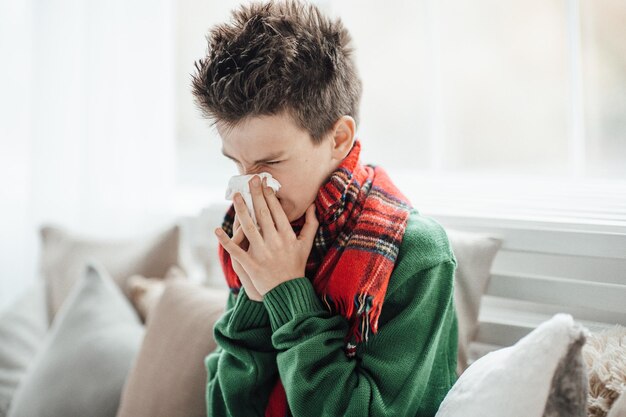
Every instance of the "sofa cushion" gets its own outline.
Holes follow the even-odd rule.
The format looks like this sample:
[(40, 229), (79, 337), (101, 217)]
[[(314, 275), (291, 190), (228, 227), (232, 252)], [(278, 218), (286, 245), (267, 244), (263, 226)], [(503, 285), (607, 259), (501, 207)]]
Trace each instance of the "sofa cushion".
[(67, 301), (59, 310), (41, 347), (16, 391), (9, 409), (8, 417), (86, 417), (114, 417), (117, 411), (122, 388), (132, 363), (140, 347), (144, 331), (137, 314), (117, 285), (101, 266), (92, 261), (88, 266), (68, 295)]
[(221, 226), (227, 210), (231, 203), (227, 200), (215, 202), (202, 209), (200, 213), (196, 216), (182, 219), (180, 223), (181, 224), (184, 253), (186, 262), (183, 264), (191, 275), (195, 273), (201, 275), (205, 286), (216, 288), (228, 289), (218, 257), (218, 248), (219, 244), (213, 232), (217, 227)]
[(550, 319), (544, 322), (514, 345), (491, 352), (475, 361), (458, 379), (441, 404), (435, 417), (586, 417), (587, 380), (586, 373), (581, 351), (588, 331), (574, 321), (570, 314), (557, 314)]
[(140, 275), (134, 275), (128, 278), (127, 285), (130, 299), (134, 307), (137, 311), (144, 325), (157, 304), (164, 290), (166, 284), (175, 280), (188, 279), (183, 270), (176, 266), (172, 266), (165, 275), (164, 277), (144, 277)]
[(491, 269), (494, 259), (502, 245), (502, 239), (480, 233), (469, 232), (452, 229), (445, 229), (457, 261), (457, 268), (455, 272), (455, 286), (454, 291), (455, 305), (458, 321), (458, 350), (457, 375), (461, 374), (468, 366), (469, 346), (474, 339), (478, 328), (478, 320), (481, 301), (489, 282), (491, 274)]
[(39, 231), (42, 239), (41, 262), (40, 268), (47, 284), (49, 322), (53, 320), (71, 288), (80, 275), (87, 259), (92, 258), (97, 259), (120, 287), (128, 298), (126, 279), (135, 274), (151, 277), (163, 277), (170, 266), (178, 264), (179, 237), (179, 227), (176, 225), (169, 227), (165, 230), (148, 236), (122, 240), (108, 240), (74, 235), (62, 228), (50, 225), (43, 225)]
[(12, 398), (20, 382), (26, 374), (27, 367), (33, 360), (45, 338), (48, 327), (48, 323), (45, 300), (45, 284), (43, 280), (37, 279), (25, 288), (22, 294), (3, 310), (0, 320), (0, 377), (0, 416), (6, 416)]
[(206, 415), (205, 393), (207, 377), (203, 359), (216, 348), (213, 333), (214, 324), (223, 313), (228, 295), (228, 290), (220, 289), (209, 289), (189, 281), (183, 280), (167, 283), (163, 294), (148, 320), (143, 344), (124, 387), (118, 417), (190, 417)]
[(608, 417), (622, 417), (626, 416), (626, 389), (621, 394), (615, 401), (612, 405), (607, 416)]
[(590, 333), (587, 342), (583, 348), (583, 357), (587, 366), (589, 382), (588, 417), (605, 417), (617, 398), (626, 391), (626, 327), (618, 325), (608, 328)]

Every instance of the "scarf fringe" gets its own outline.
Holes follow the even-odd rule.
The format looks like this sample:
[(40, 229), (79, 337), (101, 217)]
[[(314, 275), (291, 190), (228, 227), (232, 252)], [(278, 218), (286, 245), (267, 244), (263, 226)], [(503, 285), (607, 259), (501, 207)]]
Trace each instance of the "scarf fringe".
[(329, 294), (323, 294), (322, 300), (330, 312), (338, 313), (345, 317), (356, 317), (346, 337), (347, 341), (350, 346), (369, 340), (369, 335), (377, 333), (378, 327), (378, 320), (381, 312), (380, 303), (375, 303), (374, 296), (364, 293), (360, 293), (354, 296), (353, 302), (349, 303), (340, 298), (333, 300)]

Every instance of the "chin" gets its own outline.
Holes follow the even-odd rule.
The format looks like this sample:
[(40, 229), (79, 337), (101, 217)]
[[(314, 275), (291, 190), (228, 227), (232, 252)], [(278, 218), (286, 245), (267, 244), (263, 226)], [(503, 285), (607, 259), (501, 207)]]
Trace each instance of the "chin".
[(302, 214), (295, 216), (291, 210), (287, 211), (286, 209), (285, 213), (290, 223), (298, 219), (302, 216)]
[(286, 202), (279, 199), (279, 200), (284, 211), (286, 216), (287, 216), (289, 222), (292, 222), (299, 219), (300, 218), (305, 215), (306, 211), (306, 209), (305, 209), (300, 212), (297, 209), (293, 204), (287, 203)]
[(290, 223), (291, 222), (292, 222), (298, 219), (298, 217), (294, 217), (292, 213), (290, 212), (286, 212), (287, 217)]

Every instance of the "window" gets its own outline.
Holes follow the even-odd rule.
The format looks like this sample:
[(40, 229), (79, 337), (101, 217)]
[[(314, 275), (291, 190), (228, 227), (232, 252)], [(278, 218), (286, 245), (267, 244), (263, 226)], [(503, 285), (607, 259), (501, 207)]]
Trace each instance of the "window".
[[(315, 2), (328, 14), (341, 17), (351, 33), (356, 46), (356, 57), (364, 87), (358, 135), (364, 143), (363, 160), (412, 175), (451, 176), (483, 175), (487, 177), (546, 178), (553, 180), (618, 180), (626, 184), (626, 3), (622, 0), (447, 0), (399, 1), (384, 3), (369, 1), (344, 0)], [(209, 170), (221, 158), (217, 136), (212, 137), (191, 104), (188, 79), (193, 59), (202, 56), (205, 46), (204, 35), (212, 23), (226, 19), (230, 10), (239, 2), (205, 2), (188, 0), (178, 5), (179, 84), (179, 113), (178, 126), (182, 173), (180, 179), (209, 186)], [(191, 155), (202, 155), (191, 165)], [(230, 173), (219, 179), (222, 185)]]

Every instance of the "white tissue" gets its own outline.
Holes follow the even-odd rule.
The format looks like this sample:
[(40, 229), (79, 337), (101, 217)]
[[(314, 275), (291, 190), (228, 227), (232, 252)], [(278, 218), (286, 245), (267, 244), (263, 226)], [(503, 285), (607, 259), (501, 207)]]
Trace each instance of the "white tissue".
[(276, 179), (274, 179), (270, 173), (264, 172), (263, 173), (248, 175), (237, 175), (230, 178), (228, 185), (225, 198), (229, 200), (232, 200), (237, 192), (241, 194), (247, 206), (253, 221), (257, 228), (259, 227), (257, 222), (253, 204), (252, 197), (249, 186), (249, 181), (256, 175), (260, 177), (261, 181), (265, 178), (267, 179), (267, 186), (271, 188), (276, 192), (280, 189), (281, 185)]

